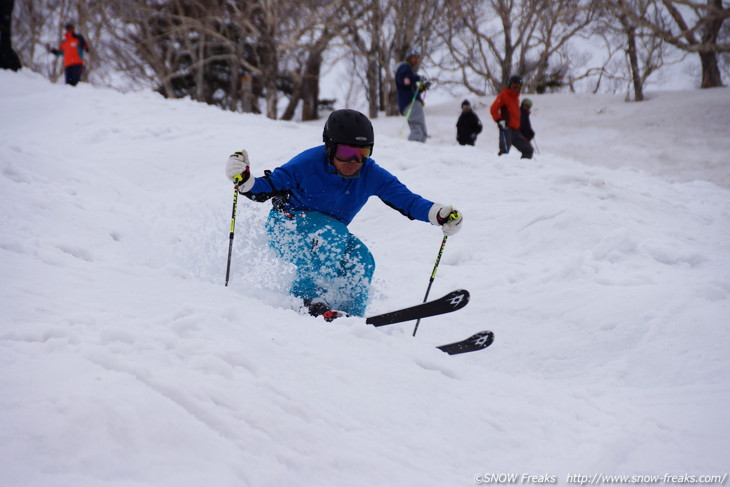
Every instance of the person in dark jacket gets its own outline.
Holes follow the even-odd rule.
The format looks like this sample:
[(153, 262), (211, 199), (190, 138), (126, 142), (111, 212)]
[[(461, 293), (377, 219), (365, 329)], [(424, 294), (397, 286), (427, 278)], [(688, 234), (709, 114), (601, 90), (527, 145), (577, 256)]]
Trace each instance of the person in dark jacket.
[(519, 96), (523, 82), (521, 76), (513, 75), (509, 79), (506, 87), (498, 95), (490, 108), (490, 112), (499, 129), (499, 155), (508, 153), (511, 146), (516, 147), (522, 154), (522, 158), (531, 159), (534, 150), (529, 141), (524, 137), (520, 131), (520, 118), (521, 114), (520, 109)]
[(421, 76), (417, 74), (417, 70), (420, 63), (420, 52), (413, 50), (407, 53), (404, 62), (400, 63), (396, 70), (395, 81), (397, 89), (398, 105), (399, 110), (407, 119), (410, 130), (409, 140), (421, 142), (426, 142), (428, 136), (427, 132), (422, 93), (430, 87), (430, 83)]
[(4, 0), (0, 2), (0, 69), (8, 69), (14, 71), (20, 70), (22, 66), (19, 58), (12, 46), (12, 42), (11, 35), (14, 4), (14, 0)]
[(531, 125), (530, 115), (533, 104), (532, 99), (526, 98), (521, 102), (520, 109), (521, 114), (520, 119), (520, 131), (525, 138), (530, 142), (532, 141), (535, 136), (535, 133)]
[(335, 110), (328, 118), (323, 131), (324, 145), (306, 150), (264, 176), (256, 178), (250, 175), (248, 154), (244, 151), (235, 152), (228, 160), (225, 171), (228, 178), (236, 184), (239, 193), (254, 201), (261, 202), (272, 199), (273, 206), (266, 224), (270, 246), (278, 257), (296, 266), (295, 277), (289, 293), (302, 300), (307, 312), (314, 316), (323, 315), (328, 322), (344, 314), (364, 316), (375, 265), (374, 258), (364, 243), (348, 231), (347, 227), (371, 196), (377, 196), (387, 205), (409, 218), (438, 225), (445, 235), (453, 235), (461, 228), (462, 215), (451, 206), (432, 202), (414, 193), (394, 176), (371, 159), (374, 143), (374, 132), (370, 120), (363, 114), (352, 109)]
[(483, 126), (478, 116), (473, 110), (469, 101), (465, 100), (461, 103), (462, 112), (457, 121), (457, 140), (460, 145), (474, 145), (478, 135), (482, 130)]
[(84, 52), (89, 53), (89, 47), (86, 41), (82, 35), (75, 33), (75, 28), (74, 24), (69, 22), (65, 26), (65, 37), (56, 50), (47, 45), (48, 52), (58, 56), (63, 56), (65, 72), (65, 83), (75, 87), (80, 80), (82, 75), (84, 64)]

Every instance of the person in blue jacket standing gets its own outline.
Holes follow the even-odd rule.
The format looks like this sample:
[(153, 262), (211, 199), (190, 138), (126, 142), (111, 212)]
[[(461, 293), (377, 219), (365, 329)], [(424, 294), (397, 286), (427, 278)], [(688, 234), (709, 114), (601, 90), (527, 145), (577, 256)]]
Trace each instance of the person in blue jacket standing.
[(420, 52), (413, 50), (407, 53), (404, 62), (400, 63), (396, 70), (395, 81), (397, 89), (398, 105), (400, 113), (406, 116), (410, 129), (409, 140), (421, 142), (426, 142), (427, 138), (427, 132), (422, 93), (430, 87), (430, 83), (421, 76), (416, 73), (420, 62)]
[(323, 133), (324, 145), (308, 149), (262, 177), (251, 177), (249, 157), (245, 150), (235, 152), (227, 161), (225, 171), (228, 179), (238, 183), (239, 193), (256, 202), (272, 200), (273, 206), (266, 223), (269, 245), (278, 257), (295, 265), (296, 273), (290, 289), (291, 294), (302, 300), (309, 314), (324, 317), (328, 322), (344, 314), (364, 316), (375, 265), (374, 258), (364, 243), (349, 232), (347, 227), (371, 196), (377, 196), (387, 205), (413, 220), (419, 220), (440, 226), (445, 235), (453, 235), (461, 228), (462, 216), (454, 207), (432, 202), (414, 193), (392, 174), (377, 164), (371, 157), (374, 145), (374, 130), (369, 119), (357, 110), (344, 109), (334, 111), (327, 119)]

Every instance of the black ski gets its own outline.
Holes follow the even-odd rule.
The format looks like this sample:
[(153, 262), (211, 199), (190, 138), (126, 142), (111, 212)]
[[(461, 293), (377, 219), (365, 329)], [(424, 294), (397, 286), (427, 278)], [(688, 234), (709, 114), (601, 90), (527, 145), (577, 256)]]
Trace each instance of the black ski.
[(376, 326), (376, 327), (434, 316), (455, 311), (464, 307), (469, 301), (470, 296), (468, 291), (462, 289), (453, 291), (443, 297), (414, 306), (366, 318), (366, 323)]
[(494, 335), (493, 332), (485, 330), (477, 333), (464, 340), (436, 347), (449, 355), (459, 354), (476, 351), (486, 348), (491, 345), (494, 339)]

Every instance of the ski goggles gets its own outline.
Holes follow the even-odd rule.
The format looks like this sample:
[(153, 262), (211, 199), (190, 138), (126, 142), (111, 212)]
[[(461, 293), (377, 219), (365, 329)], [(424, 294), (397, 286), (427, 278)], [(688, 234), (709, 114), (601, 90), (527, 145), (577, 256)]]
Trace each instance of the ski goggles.
[(372, 146), (360, 147), (354, 147), (346, 145), (342, 145), (338, 144), (335, 153), (335, 158), (342, 162), (350, 162), (363, 163), (372, 153)]

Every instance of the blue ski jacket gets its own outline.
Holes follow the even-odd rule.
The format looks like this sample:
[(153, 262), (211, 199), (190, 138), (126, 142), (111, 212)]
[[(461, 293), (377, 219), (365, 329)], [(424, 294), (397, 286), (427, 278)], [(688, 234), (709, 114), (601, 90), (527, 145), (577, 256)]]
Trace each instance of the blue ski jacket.
[[(412, 65), (407, 62), (402, 62), (397, 68), (395, 76), (395, 80), (397, 91), (399, 111), (403, 114), (412, 101), (415, 95), (417, 101), (423, 102), (420, 92), (417, 87), (417, 82), (421, 80), (421, 76), (416, 73)], [(410, 80), (409, 84), (405, 84), (406, 79)]]
[(333, 164), (327, 160), (324, 144), (304, 151), (263, 177), (256, 178), (252, 189), (243, 195), (255, 201), (265, 201), (274, 197), (274, 207), (288, 213), (295, 213), (299, 211), (315, 210), (331, 216), (346, 225), (350, 223), (371, 196), (377, 196), (387, 205), (397, 210), (409, 218), (429, 222), (428, 215), (432, 202), (412, 192), (392, 174), (378, 165), (370, 158), (366, 159), (359, 172), (359, 177), (343, 177), (338, 174)]

